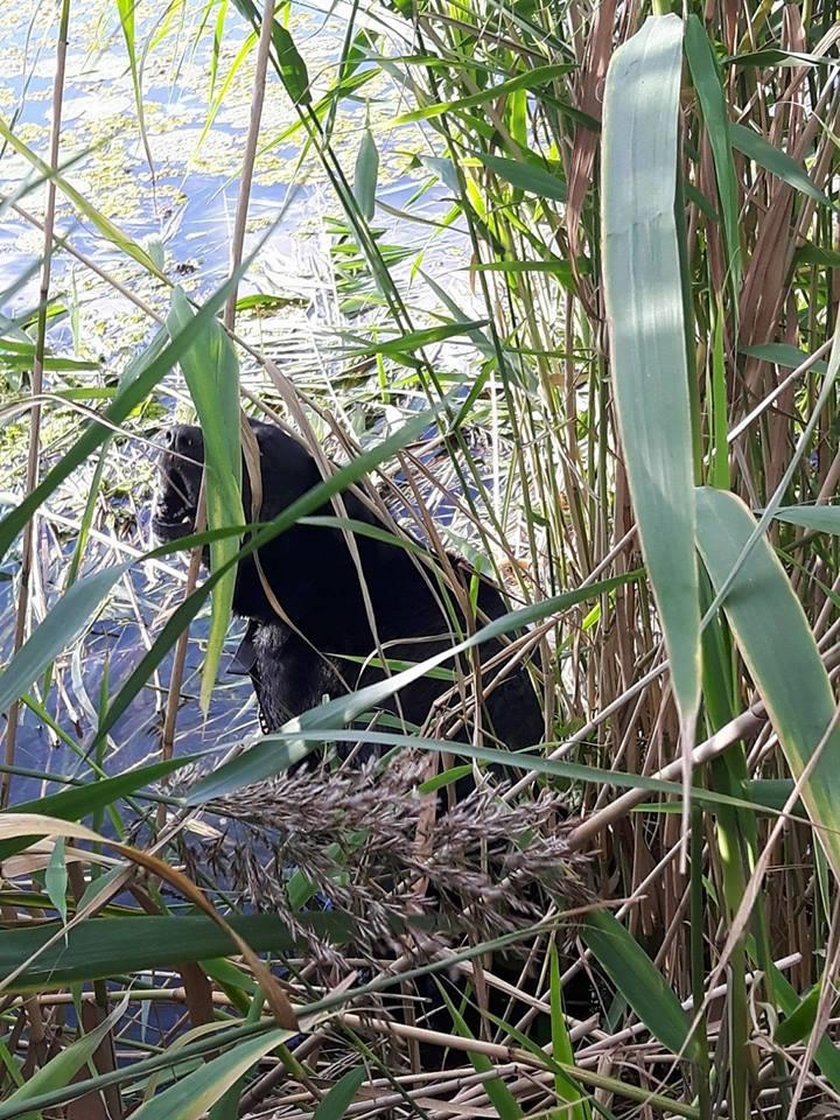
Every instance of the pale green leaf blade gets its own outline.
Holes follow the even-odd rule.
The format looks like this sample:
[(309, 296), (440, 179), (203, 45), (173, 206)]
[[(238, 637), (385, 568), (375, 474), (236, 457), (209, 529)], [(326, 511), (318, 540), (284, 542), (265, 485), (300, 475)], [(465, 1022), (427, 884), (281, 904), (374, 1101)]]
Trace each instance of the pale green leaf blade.
[(685, 28), (685, 52), (701, 108), (713, 157), (728, 257), (729, 279), (733, 294), (733, 308), (736, 312), (740, 296), (742, 265), (739, 219), (739, 197), (736, 174), (729, 135), (729, 119), (724, 92), (711, 43), (700, 19), (693, 12), (688, 18)]
[[(802, 789), (802, 800), (812, 821), (818, 826), (817, 833), (836, 876), (840, 879), (840, 730), (834, 728), (823, 745), (824, 738), (834, 716), (835, 705), (829, 680), (804, 612), (779, 561), (766, 539), (761, 537), (748, 553), (724, 601), (724, 609), (740, 652), (754, 682), (765, 703), (793, 777), (798, 779), (819, 745), (822, 754)], [(757, 523), (742, 501), (732, 494), (700, 487), (697, 493), (698, 547), (716, 592), (728, 579)]]
[(60, 835), (56, 840), (45, 873), (45, 887), (49, 898), (53, 906), (58, 913), (63, 925), (67, 923), (67, 897), (68, 875), (65, 857), (66, 847), (66, 838)]
[[(202, 333), (181, 357), (180, 364), (198, 414), (204, 441), (206, 503), (208, 527), (211, 531), (245, 523), (241, 497), (242, 458), (240, 444), (239, 372), (236, 355), (226, 333), (216, 320), (210, 320)], [(217, 675), (232, 607), (237, 567), (233, 565), (215, 585), (212, 594), (211, 621), (201, 686), (201, 707), (207, 712)], [(169, 322), (173, 337), (178, 336), (195, 316), (182, 292), (176, 287), (173, 291)], [(237, 537), (224, 537), (210, 542), (211, 569), (216, 572), (234, 559), (240, 549)]]
[(560, 176), (534, 164), (483, 153), (475, 153), (482, 164), (512, 186), (536, 195), (565, 203), (567, 195), (567, 186)]
[(6, 711), (50, 665), (57, 655), (69, 646), (95, 613), (99, 605), (129, 565), (125, 564), (102, 570), (75, 582), (49, 611), (44, 619), (0, 674), (0, 712)]
[(291, 1032), (277, 1028), (236, 1046), (201, 1066), (169, 1088), (151, 1098), (132, 1114), (138, 1120), (198, 1120), (206, 1115), (208, 1109), (244, 1074), (258, 1061), (273, 1049), (291, 1037)]
[(840, 506), (823, 505), (819, 506), (795, 506), (781, 507), (774, 513), (774, 517), (781, 521), (799, 526), (817, 532), (824, 532), (836, 535), (840, 534)]
[(627, 474), (644, 555), (659, 611), (672, 669), (672, 681), (683, 724), (694, 721), (700, 690), (700, 623), (694, 533), (692, 442), (680, 259), (675, 213), (682, 33), (682, 21), (671, 15), (649, 18), (640, 32), (616, 51), (609, 69), (605, 97), (602, 193), (606, 308), (610, 329), (615, 394)]
[(364, 131), (357, 156), (355, 167), (354, 190), (356, 201), (363, 216), (369, 221), (373, 219), (376, 205), (376, 193), (379, 165), (379, 156), (374, 137), (369, 128)]

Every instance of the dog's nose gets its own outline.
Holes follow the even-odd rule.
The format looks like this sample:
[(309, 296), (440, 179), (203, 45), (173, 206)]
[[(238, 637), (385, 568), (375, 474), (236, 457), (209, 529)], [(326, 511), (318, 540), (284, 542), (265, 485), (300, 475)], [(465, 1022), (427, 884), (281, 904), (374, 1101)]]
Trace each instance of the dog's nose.
[(163, 433), (163, 444), (165, 448), (183, 454), (188, 454), (196, 448), (196, 429), (187, 425), (175, 425), (168, 426)]

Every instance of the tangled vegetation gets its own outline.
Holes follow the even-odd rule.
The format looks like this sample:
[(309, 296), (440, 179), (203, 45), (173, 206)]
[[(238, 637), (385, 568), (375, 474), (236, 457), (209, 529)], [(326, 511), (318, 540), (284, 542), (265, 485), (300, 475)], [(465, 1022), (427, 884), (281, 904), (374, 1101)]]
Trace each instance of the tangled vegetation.
[[(0, 89), (0, 207), (5, 265), (0, 303), (0, 658), (0, 709), (5, 715), (0, 822), (0, 1120), (24, 1116), (189, 1118), (391, 1116), (820, 1118), (840, 1109), (840, 1042), (836, 1025), (840, 856), (838, 570), (837, 212), (838, 10), (831, 2), (669, 4), (404, 0), (315, 11), (267, 0), (174, 1), (150, 13), (126, 0), (77, 11), (65, 0), (10, 13), (7, 79)], [(505, 649), (512, 661), (527, 655), (546, 718), (545, 740), (517, 756), (514, 777), (499, 783), (490, 764), (510, 761), (480, 737), (450, 753), (458, 693), (421, 728), (355, 722), (418, 672), (448, 672), (442, 655), (261, 736), (249, 690), (225, 674), (235, 560), (354, 482), (436, 553), (458, 552), (505, 587), (511, 612), (492, 629), (528, 632)], [(241, 520), (220, 483), (241, 461), (227, 438), (240, 411), (284, 421), (338, 464), (319, 488), (242, 544)], [(206, 434), (208, 530), (162, 548), (149, 539), (148, 519), (161, 424), (196, 413)], [(356, 739), (383, 746), (377, 765), (342, 766), (329, 744)], [(443, 808), (458, 779), (473, 773), (476, 794)], [(199, 573), (200, 545), (212, 542), (213, 574)], [(321, 770), (285, 770), (318, 753)]]

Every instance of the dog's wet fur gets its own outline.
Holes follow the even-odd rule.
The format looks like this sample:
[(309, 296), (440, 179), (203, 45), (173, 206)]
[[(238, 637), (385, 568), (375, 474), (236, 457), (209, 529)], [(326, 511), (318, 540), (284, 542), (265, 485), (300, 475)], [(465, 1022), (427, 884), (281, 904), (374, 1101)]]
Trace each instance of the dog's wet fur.
[[(383, 672), (363, 596), (358, 569), (342, 529), (295, 524), (258, 550), (259, 569), (251, 555), (239, 563), (233, 602), (234, 613), (251, 621), (238, 657), (253, 679), (264, 730), (276, 730), (287, 720), (331, 698), (381, 679)], [(354, 537), (382, 652), (389, 662), (413, 663), (431, 656), (507, 610), (498, 588), (453, 556), (450, 567), (462, 585), (458, 597), (445, 592), (433, 569), (399, 546), (356, 533)], [(194, 531), (203, 470), (204, 450), (201, 428), (175, 425), (166, 432), (160, 471), (161, 481), (151, 524), (162, 541), (173, 541)], [(251, 489), (243, 460), (243, 507), (248, 521), (268, 522), (323, 480), (315, 461), (303, 446), (276, 425), (250, 421), (260, 452), (262, 503), (258, 518), (251, 515)], [(497, 669), (481, 671), (481, 688), (486, 694), (480, 716), (486, 743), (514, 749), (533, 746), (544, 738), (541, 710), (526, 669), (519, 666), (492, 686)], [(435, 700), (453, 687), (454, 682), (427, 676), (404, 687), (388, 708), (413, 725), (423, 725)], [(352, 491), (341, 493), (347, 517), (393, 534), (391, 529)], [(454, 703), (466, 723), (456, 737), (471, 742), (475, 712), (473, 704), (458, 704)], [(479, 658), (482, 667), (504, 647), (498, 639), (481, 644)], [(468, 620), (460, 604), (469, 603), (472, 580), (478, 579), (477, 616)], [(281, 619), (264, 590), (264, 578), (289, 620)], [(474, 681), (469, 655), (459, 663), (464, 682)], [(314, 515), (336, 517), (336, 508), (328, 500)]]

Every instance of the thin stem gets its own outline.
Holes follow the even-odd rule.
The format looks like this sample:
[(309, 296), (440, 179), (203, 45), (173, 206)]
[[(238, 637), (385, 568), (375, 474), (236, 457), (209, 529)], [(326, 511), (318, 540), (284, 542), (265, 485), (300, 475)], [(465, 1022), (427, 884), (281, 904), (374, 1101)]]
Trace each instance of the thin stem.
[[(56, 199), (56, 180), (49, 178), (44, 223), (43, 250), (36, 337), (30, 391), (33, 402), (30, 413), (30, 427), (26, 479), (26, 494), (31, 493), (38, 484), (43, 377), (47, 327), (47, 310), (50, 286)], [(63, 0), (57, 46), (57, 57), (52, 106), (52, 122), (49, 159), (50, 168), (55, 171), (58, 167), (70, 5), (70, 0)], [(34, 551), (36, 520), (33, 516), (23, 529), (20, 580), (15, 622), (14, 651), (18, 651), (25, 642)], [(19, 701), (9, 709), (4, 751), (4, 762), (7, 768), (14, 766), (16, 739), (20, 712)], [(0, 777), (0, 806), (5, 807), (9, 802), (11, 776), (8, 770)]]

